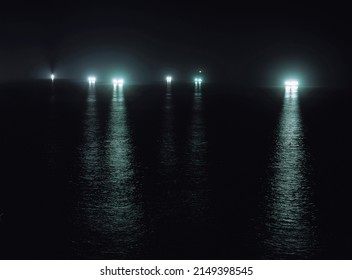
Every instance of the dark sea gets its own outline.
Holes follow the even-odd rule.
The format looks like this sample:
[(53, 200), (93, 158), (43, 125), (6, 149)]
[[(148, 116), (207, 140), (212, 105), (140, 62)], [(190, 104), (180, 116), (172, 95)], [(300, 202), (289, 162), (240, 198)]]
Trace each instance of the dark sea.
[(53, 85), (50, 81), (0, 84), (0, 258), (8, 259), (352, 259), (352, 182), (351, 91), (342, 89), (299, 87), (298, 92), (279, 87), (253, 88), (214, 84), (180, 84), (128, 85), (114, 87), (109, 84), (89, 84), (60, 80), (56, 80)]

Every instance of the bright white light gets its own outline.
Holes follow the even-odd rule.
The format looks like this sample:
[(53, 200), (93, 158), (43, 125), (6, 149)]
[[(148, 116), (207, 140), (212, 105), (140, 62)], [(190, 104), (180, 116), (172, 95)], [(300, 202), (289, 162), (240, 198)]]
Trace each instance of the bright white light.
[(118, 78), (117, 83), (119, 86), (123, 86), (124, 82), (124, 80), (123, 79), (119, 79)]
[(298, 88), (298, 86), (286, 86), (285, 89), (286, 91), (297, 92)]
[(113, 79), (113, 84), (115, 87), (118, 83), (118, 80), (117, 79)]
[(294, 86), (298, 86), (299, 84), (297, 80), (288, 80), (286, 81), (285, 82), (285, 86), (289, 86), (290, 87)]
[(96, 78), (92, 76), (88, 77), (88, 82), (91, 83), (95, 83), (96, 82)]
[(54, 81), (55, 75), (54, 74), (50, 74), (52, 75), (50, 76), (52, 81)]
[(296, 80), (289, 80), (285, 81), (285, 89), (286, 93), (297, 93), (298, 89), (299, 82)]
[(202, 81), (202, 79), (200, 78), (195, 78), (194, 82), (195, 80), (195, 83), (201, 83)]
[(285, 89), (285, 97), (288, 98), (293, 98), (297, 97), (298, 90), (298, 86), (286, 86)]
[(166, 79), (166, 80), (169, 84), (172, 80), (172, 77), (171, 76), (167, 76)]

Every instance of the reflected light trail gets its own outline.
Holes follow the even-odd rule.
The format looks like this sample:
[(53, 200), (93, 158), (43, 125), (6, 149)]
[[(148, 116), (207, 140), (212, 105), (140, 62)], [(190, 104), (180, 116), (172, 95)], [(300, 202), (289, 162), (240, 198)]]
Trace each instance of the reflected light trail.
[(88, 102), (95, 102), (96, 100), (96, 94), (95, 83), (91, 82), (89, 82), (88, 95), (87, 103)]
[(113, 93), (113, 97), (112, 101), (115, 102), (120, 102), (118, 103), (124, 102), (124, 98), (123, 85), (120, 84), (117, 86), (118, 83), (116, 83), (115, 85), (114, 83)]
[(185, 194), (185, 205), (188, 205), (189, 218), (195, 221), (203, 220), (204, 218), (210, 210), (209, 198), (211, 197), (209, 188), (204, 186), (208, 179), (209, 181), (208, 173), (207, 158), (208, 146), (208, 142), (206, 138), (206, 126), (204, 118), (204, 110), (203, 97), (201, 93), (201, 81), (195, 84), (195, 89), (193, 99), (192, 117), (190, 125), (189, 134), (187, 138), (189, 137), (187, 148), (188, 149), (187, 156), (184, 160), (186, 164), (185, 169), (192, 175), (189, 179), (190, 186), (188, 190)]
[(315, 218), (315, 208), (312, 199), (311, 185), (308, 179), (308, 172), (310, 168), (308, 159), (308, 155), (304, 146), (304, 135), (301, 120), (297, 95), (297, 91), (293, 91), (290, 87), (285, 93), (284, 102), (281, 117), (277, 131), (276, 142), (276, 147), (273, 159), (272, 166), (274, 173), (270, 183), (270, 189), (267, 199), (268, 209), (266, 214), (265, 225), (268, 231), (268, 235), (265, 241), (269, 258), (281, 258), (285, 259), (290, 258), (308, 258), (315, 255), (316, 247), (316, 236), (314, 220)]
[(167, 78), (167, 87), (166, 91), (165, 104), (163, 107), (163, 119), (162, 126), (163, 130), (162, 137), (162, 144), (160, 148), (160, 162), (163, 167), (162, 170), (164, 170), (167, 175), (168, 173), (172, 174), (172, 172), (176, 167), (177, 162), (176, 153), (176, 142), (175, 138), (176, 138), (174, 126), (175, 118), (175, 110), (171, 93), (171, 82), (170, 83)]
[(201, 94), (202, 84), (201, 86), (202, 79), (198, 78), (196, 78), (195, 81), (195, 88), (194, 86), (195, 95), (197, 95)]
[(172, 77), (171, 76), (167, 76), (166, 78), (167, 84), (167, 94), (170, 94), (171, 92), (171, 85)]
[[(126, 108), (123, 89), (123, 80), (119, 78), (117, 90), (116, 87), (113, 92), (113, 101), (111, 104), (111, 113), (109, 123), (108, 135), (109, 141), (106, 145), (107, 153), (107, 162), (110, 186), (108, 188), (109, 193), (104, 204), (104, 211), (101, 217), (106, 221), (106, 225), (100, 230), (105, 232), (109, 235), (114, 231), (114, 235), (110, 237), (110, 243), (107, 249), (111, 255), (119, 254), (123, 256), (124, 252), (128, 257), (135, 248), (143, 248), (142, 239), (145, 230), (142, 222), (143, 214), (143, 210), (141, 206), (136, 203), (135, 197), (138, 196), (137, 187), (134, 181), (134, 171), (131, 152), (133, 150), (129, 128), (126, 118)], [(129, 236), (126, 240), (125, 236)]]
[(298, 96), (298, 87), (296, 86), (286, 86), (285, 89), (285, 98), (297, 98)]
[[(133, 148), (131, 142), (129, 129), (126, 119), (126, 107), (124, 101), (118, 97), (123, 95), (122, 86), (114, 89), (112, 102), (108, 103), (91, 102), (87, 103), (87, 107), (84, 124), (84, 139), (79, 151), (82, 155), (83, 160), (80, 178), (84, 183), (80, 189), (79, 196), (79, 207), (77, 207), (77, 227), (81, 230), (75, 242), (88, 246), (91, 254), (99, 255), (107, 259), (125, 259), (131, 256), (138, 256), (143, 253), (144, 244), (142, 238), (145, 231), (143, 224), (143, 208), (136, 202), (137, 188), (134, 177), (134, 171), (131, 152)], [(103, 131), (99, 118), (99, 110), (110, 113)]]

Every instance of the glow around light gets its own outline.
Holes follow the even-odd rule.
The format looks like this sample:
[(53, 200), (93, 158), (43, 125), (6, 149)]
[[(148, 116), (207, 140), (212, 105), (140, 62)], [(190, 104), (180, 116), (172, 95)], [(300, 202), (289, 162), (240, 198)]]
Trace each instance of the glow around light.
[(88, 76), (88, 81), (91, 85), (91, 83), (95, 83), (96, 81), (96, 77), (92, 76), (90, 76), (89, 78)]
[(50, 75), (52, 81), (54, 81), (55, 75), (53, 74)]
[(116, 86), (118, 85), (121, 86), (124, 84), (124, 80), (122, 79), (113, 79), (113, 85)]
[(169, 84), (172, 80), (172, 77), (171, 76), (167, 76), (166, 79), (166, 80)]

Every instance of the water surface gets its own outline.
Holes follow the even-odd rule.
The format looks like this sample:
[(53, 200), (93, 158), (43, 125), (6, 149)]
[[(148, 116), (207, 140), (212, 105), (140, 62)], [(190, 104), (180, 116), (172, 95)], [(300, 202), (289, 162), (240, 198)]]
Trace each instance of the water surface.
[(300, 88), (297, 92), (287, 92), (281, 88), (240, 88), (211, 84), (197, 86), (184, 84), (136, 86), (89, 85), (57, 80), (54, 85), (44, 82), (0, 86), (0, 117), (2, 166), (0, 238), (1, 236), (1, 258), (101, 259), (328, 259), (351, 258), (351, 247), (349, 222), (350, 204), (349, 172), (351, 153), (349, 129), (349, 95), (342, 90)]

